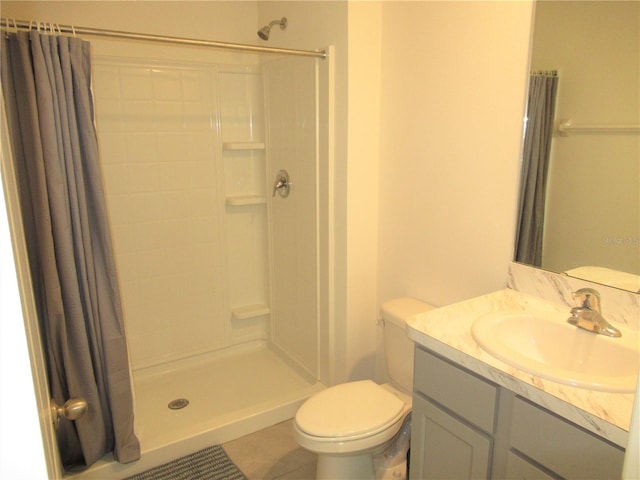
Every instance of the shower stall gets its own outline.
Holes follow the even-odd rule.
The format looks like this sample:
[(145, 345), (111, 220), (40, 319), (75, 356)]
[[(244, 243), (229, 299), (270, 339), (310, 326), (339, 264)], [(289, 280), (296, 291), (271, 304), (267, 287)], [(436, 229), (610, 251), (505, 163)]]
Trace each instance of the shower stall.
[[(107, 196), (133, 372), (137, 426), (145, 460), (154, 465), (164, 457), (163, 446), (174, 456), (236, 437), (292, 417), (300, 403), (323, 386), (320, 382), (319, 247), (319, 122), (320, 80), (320, 60), (289, 57), (261, 58), (253, 64), (205, 63), (95, 56), (94, 67), (96, 117)], [(289, 173), (289, 195), (285, 197), (275, 185), (280, 170)], [(109, 466), (121, 472), (122, 465)]]
[(143, 46), (123, 49), (128, 43), (100, 40), (93, 42), (93, 84), (96, 126), (134, 385), (136, 429), (142, 448), (142, 459), (134, 464), (117, 464), (108, 455), (86, 471), (68, 475), (81, 478), (122, 478), (213, 444), (218, 444), (292, 417), (300, 404), (329, 381), (330, 324), (327, 292), (328, 270), (319, 266), (326, 260), (330, 232), (326, 183), (329, 171), (331, 63), (323, 59), (267, 54), (218, 52), (209, 49), (194, 55), (194, 48)]

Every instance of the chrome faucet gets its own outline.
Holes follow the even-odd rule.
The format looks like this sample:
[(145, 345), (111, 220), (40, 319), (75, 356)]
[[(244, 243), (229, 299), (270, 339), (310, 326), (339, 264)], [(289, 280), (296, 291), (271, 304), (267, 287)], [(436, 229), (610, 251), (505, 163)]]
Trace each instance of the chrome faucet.
[(611, 337), (620, 337), (621, 333), (618, 329), (614, 327), (601, 315), (600, 294), (595, 289), (587, 288), (582, 288), (573, 293), (573, 297), (580, 301), (580, 306), (571, 309), (571, 317), (566, 321), (569, 323), (585, 330)]

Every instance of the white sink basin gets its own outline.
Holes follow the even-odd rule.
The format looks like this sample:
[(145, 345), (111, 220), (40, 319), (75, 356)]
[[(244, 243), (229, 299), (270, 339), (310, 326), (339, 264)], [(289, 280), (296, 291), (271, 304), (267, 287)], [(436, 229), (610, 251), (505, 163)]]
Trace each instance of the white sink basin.
[(496, 358), (523, 371), (561, 383), (588, 389), (611, 392), (635, 392), (639, 365), (638, 334), (625, 329), (621, 338), (612, 338), (582, 330), (565, 322), (570, 314), (511, 311), (488, 314), (478, 318), (472, 326), (472, 336), (483, 349)]

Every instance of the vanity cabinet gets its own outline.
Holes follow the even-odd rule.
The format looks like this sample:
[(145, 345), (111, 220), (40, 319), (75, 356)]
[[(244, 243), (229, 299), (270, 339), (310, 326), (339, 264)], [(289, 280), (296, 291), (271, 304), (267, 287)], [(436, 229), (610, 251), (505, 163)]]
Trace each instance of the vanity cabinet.
[(624, 450), (509, 391), (419, 346), (416, 350), (413, 405), (410, 479), (519, 479), (620, 479), (623, 464)]

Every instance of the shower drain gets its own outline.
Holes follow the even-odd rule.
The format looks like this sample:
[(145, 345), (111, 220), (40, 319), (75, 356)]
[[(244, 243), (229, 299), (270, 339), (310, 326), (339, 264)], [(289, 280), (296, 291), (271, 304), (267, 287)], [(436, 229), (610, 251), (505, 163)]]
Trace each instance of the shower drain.
[(169, 402), (168, 407), (169, 409), (176, 410), (184, 408), (189, 405), (189, 400), (182, 398), (178, 398), (180, 399), (171, 400), (173, 401)]

